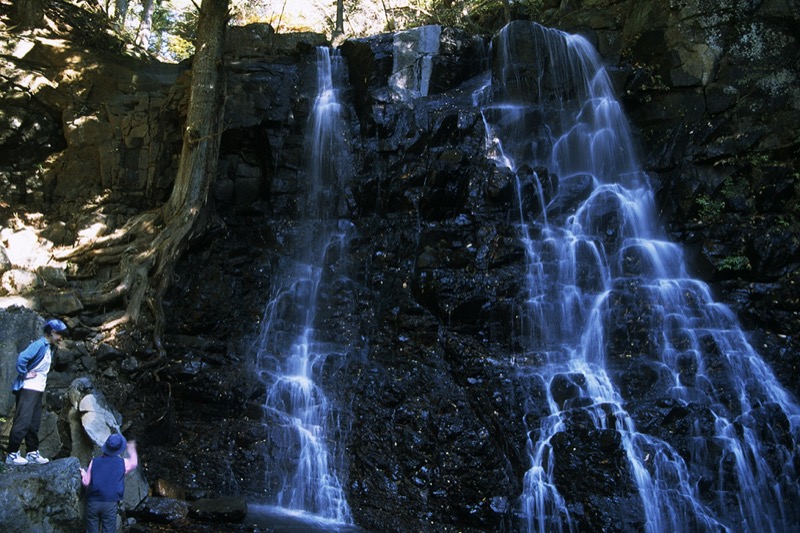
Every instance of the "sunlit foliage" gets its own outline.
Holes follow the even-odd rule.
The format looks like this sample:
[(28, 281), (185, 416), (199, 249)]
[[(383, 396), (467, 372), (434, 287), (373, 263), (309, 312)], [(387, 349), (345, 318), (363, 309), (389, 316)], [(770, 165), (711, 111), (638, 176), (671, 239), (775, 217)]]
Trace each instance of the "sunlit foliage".
[[(485, 33), (494, 31), (512, 19), (536, 19), (544, 8), (547, 0), (343, 0), (344, 34), (348, 37), (361, 37), (389, 31), (398, 31), (422, 25), (433, 24), (462, 28), (472, 32)], [(332, 35), (335, 24), (337, 0), (230, 0), (230, 23), (237, 25), (256, 23), (268, 23), (279, 33), (310, 31)], [(147, 42), (140, 41), (149, 53), (165, 61), (180, 61), (194, 54), (194, 37), (199, 1), (185, 0), (154, 0), (151, 28)], [(96, 8), (104, 12), (115, 25), (120, 36), (133, 44), (141, 32), (147, 0), (94, 0)], [(74, 3), (86, 5), (88, 0), (69, 0)], [(117, 9), (125, 9), (121, 17)]]
[(195, 6), (190, 3), (182, 9), (176, 9), (171, 2), (164, 2), (157, 7), (153, 16), (153, 32), (149, 50), (163, 59), (177, 61), (190, 57), (194, 52), (194, 39), (198, 13)]
[(492, 31), (503, 25), (512, 19), (525, 18), (535, 18), (543, 7), (543, 0), (382, 0), (378, 3), (367, 0), (353, 0), (349, 3), (357, 8), (365, 4), (378, 4), (382, 9), (386, 23), (384, 30), (400, 30), (425, 24), (439, 24), (445, 26), (458, 27), (478, 32)]

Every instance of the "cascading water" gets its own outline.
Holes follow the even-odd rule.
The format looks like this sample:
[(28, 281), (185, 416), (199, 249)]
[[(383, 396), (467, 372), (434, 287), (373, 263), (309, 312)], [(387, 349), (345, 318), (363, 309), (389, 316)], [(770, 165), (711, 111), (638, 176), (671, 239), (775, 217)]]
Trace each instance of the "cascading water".
[[(584, 38), (518, 21), (503, 29), (494, 43), (493, 81), (477, 95), (486, 126), (488, 155), (516, 174), (520, 209), (520, 234), (527, 253), (528, 273), (519, 334), (522, 344), (540, 363), (518, 369), (521, 378), (546, 384), (549, 414), (529, 430), (530, 469), (525, 475), (521, 509), (527, 531), (578, 531), (573, 515), (580, 502), (566, 502), (554, 473), (553, 438), (588, 419), (596, 430), (616, 432), (641, 501), (647, 532), (708, 531), (795, 531), (800, 521), (796, 447), (800, 439), (800, 410), (751, 346), (729, 309), (714, 302), (707, 286), (686, 274), (681, 248), (667, 240), (656, 224), (653, 194), (637, 160), (626, 121), (595, 51)], [(685, 446), (676, 449), (666, 436), (636, 428), (623, 388), (619, 361), (639, 358), (650, 379), (652, 393), (679, 412), (697, 411), (703, 422), (686, 429)]]
[(352, 519), (341, 483), (343, 464), (335, 445), (342, 432), (335, 409), (318, 383), (327, 359), (347, 356), (347, 348), (325, 339), (317, 327), (318, 313), (325, 301), (326, 288), (341, 281), (337, 276), (346, 266), (346, 247), (350, 233), (350, 225), (337, 219), (339, 192), (345, 175), (342, 109), (335, 80), (342, 69), (340, 56), (320, 47), (317, 53), (317, 94), (310, 119), (307, 205), (298, 223), (293, 256), (277, 269), (281, 278), (272, 281), (273, 293), (265, 311), (257, 346), (257, 366), (267, 388), (265, 410), (270, 439), (273, 444), (274, 468), (268, 468), (267, 486), (274, 491), (274, 504), (283, 508), (312, 514), (336, 523), (351, 523)]

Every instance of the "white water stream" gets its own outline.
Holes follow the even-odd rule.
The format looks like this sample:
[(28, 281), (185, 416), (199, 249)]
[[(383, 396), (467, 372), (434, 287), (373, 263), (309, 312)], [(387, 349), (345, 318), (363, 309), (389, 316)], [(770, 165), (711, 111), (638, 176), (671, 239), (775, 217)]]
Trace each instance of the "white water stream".
[[(577, 502), (567, 502), (559, 490), (552, 441), (579, 411), (599, 430), (616, 430), (642, 503), (648, 532), (663, 533), (698, 531), (796, 531), (800, 512), (797, 508), (798, 477), (793, 465), (794, 448), (800, 440), (800, 410), (749, 343), (729, 308), (714, 302), (707, 286), (686, 273), (681, 247), (667, 241), (656, 223), (653, 194), (637, 160), (628, 125), (596, 52), (584, 38), (518, 21), (513, 45), (507, 26), (495, 41), (494, 80), (475, 95), (486, 124), (488, 156), (517, 175), (518, 185), (532, 169), (545, 167), (558, 177), (560, 191), (586, 189), (586, 197), (572, 213), (547, 216), (558, 197), (545, 202), (544, 186), (549, 178), (533, 173), (541, 214), (526, 213), (522, 187), (518, 186), (520, 205), (520, 235), (526, 250), (528, 269), (522, 324), (525, 349), (539, 356), (544, 364), (520, 368), (520, 376), (535, 377), (548, 385), (549, 415), (530, 431), (527, 446), (531, 463), (525, 478), (520, 511), (529, 532), (578, 531), (570, 511)], [(713, 423), (691, 427), (688, 450), (676, 450), (666, 441), (637, 429), (608, 363), (609, 358), (645, 358), (655, 374), (653, 387), (685, 409), (701, 409)], [(646, 348), (631, 346), (631, 353), (608, 353), (611, 335), (620, 335), (614, 319), (624, 315), (616, 307), (635, 303), (640, 314), (622, 327), (634, 332), (646, 328)], [(519, 97), (528, 80), (518, 77), (519, 33), (539, 52), (538, 86), (527, 91), (534, 98)], [(574, 395), (566, 399), (552, 392), (567, 383)]]
[(310, 120), (307, 204), (298, 225), (293, 253), (278, 270), (279, 278), (272, 281), (273, 293), (266, 307), (256, 348), (259, 373), (267, 386), (266, 412), (274, 456), (270, 463), (277, 466), (267, 472), (267, 487), (274, 487), (273, 504), (278, 507), (319, 517), (329, 522), (347, 524), (353, 522), (342, 486), (343, 462), (341, 453), (337, 451), (337, 438), (342, 432), (336, 411), (319, 382), (326, 360), (332, 357), (345, 357), (347, 348), (321, 340), (317, 325), (322, 288), (346, 261), (346, 247), (350, 234), (351, 224), (336, 219), (337, 197), (344, 177), (339, 164), (343, 140), (341, 106), (335, 81), (342, 59), (325, 48), (319, 48), (317, 56), (318, 89)]

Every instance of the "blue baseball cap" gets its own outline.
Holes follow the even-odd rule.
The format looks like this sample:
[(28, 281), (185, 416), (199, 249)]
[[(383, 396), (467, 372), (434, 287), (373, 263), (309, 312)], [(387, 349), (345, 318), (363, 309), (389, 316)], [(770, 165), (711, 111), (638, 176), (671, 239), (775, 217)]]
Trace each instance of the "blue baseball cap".
[(56, 319), (49, 319), (45, 324), (44, 328), (44, 332), (47, 333), (54, 331), (61, 334), (67, 332), (68, 328), (65, 323), (60, 320)]

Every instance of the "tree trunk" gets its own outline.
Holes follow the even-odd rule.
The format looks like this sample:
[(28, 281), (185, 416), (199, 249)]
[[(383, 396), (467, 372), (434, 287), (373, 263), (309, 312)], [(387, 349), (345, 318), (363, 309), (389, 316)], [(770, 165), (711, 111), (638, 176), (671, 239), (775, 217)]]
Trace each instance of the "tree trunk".
[(173, 189), (167, 202), (159, 209), (141, 214), (129, 220), (124, 228), (92, 242), (54, 255), (58, 259), (69, 260), (92, 269), (92, 265), (118, 263), (119, 270), (115, 278), (93, 292), (80, 294), (80, 299), (86, 305), (107, 308), (110, 304), (125, 301), (125, 311), (114, 314), (114, 319), (103, 323), (103, 329), (111, 329), (122, 323), (139, 321), (142, 304), (148, 303), (153, 315), (153, 341), (160, 357), (153, 364), (160, 365), (165, 354), (161, 341), (164, 329), (163, 298), (172, 281), (175, 266), (191, 240), (205, 232), (211, 209), (206, 203), (211, 184), (215, 176), (219, 152), (225, 85), (223, 54), (225, 31), (228, 19), (228, 0), (202, 0), (198, 22), (196, 52), (192, 62), (192, 78), (181, 157)]
[(152, 26), (152, 18), (155, 5), (154, 0), (144, 0), (143, 5), (143, 9), (140, 24), (137, 33), (136, 44), (146, 50), (148, 47)]
[(343, 26), (344, 0), (337, 0), (337, 5), (335, 27), (335, 32), (338, 36), (344, 33)]
[(386, 4), (386, 0), (381, 0), (382, 5), (384, 12), (386, 20), (386, 25), (385, 29), (388, 31), (394, 31), (395, 23), (393, 15), (390, 14), (390, 10)]
[(192, 79), (186, 125), (184, 130), (182, 151), (175, 183), (169, 199), (162, 209), (161, 215), (166, 225), (155, 241), (154, 246), (159, 251), (154, 274), (156, 285), (151, 301), (155, 320), (154, 341), (159, 352), (163, 354), (161, 343), (164, 324), (164, 315), (162, 305), (163, 296), (171, 284), (175, 265), (191, 240), (205, 231), (209, 215), (207, 207), (208, 194), (216, 173), (219, 153), (226, 81), (223, 64), (223, 52), (228, 14), (228, 0), (202, 0), (198, 22), (196, 50), (192, 65)]
[(510, 23), (511, 19), (511, 8), (510, 1), (508, 0), (503, 0), (503, 4), (504, 10), (505, 21), (507, 24)]
[(216, 170), (220, 141), (225, 82), (222, 58), (225, 31), (228, 14), (228, 0), (203, 0), (198, 23), (196, 51), (192, 64), (192, 78), (190, 98), (180, 163), (173, 190), (164, 210), (164, 219), (168, 223), (176, 217), (194, 214), (205, 205), (209, 189)]
[(16, 30), (22, 31), (42, 27), (44, 18), (44, 0), (16, 0), (11, 11), (12, 22)]
[(128, 0), (115, 0), (115, 7), (114, 20), (117, 25), (120, 29), (124, 28), (127, 15), (128, 7)]

